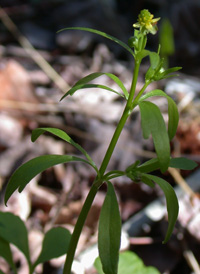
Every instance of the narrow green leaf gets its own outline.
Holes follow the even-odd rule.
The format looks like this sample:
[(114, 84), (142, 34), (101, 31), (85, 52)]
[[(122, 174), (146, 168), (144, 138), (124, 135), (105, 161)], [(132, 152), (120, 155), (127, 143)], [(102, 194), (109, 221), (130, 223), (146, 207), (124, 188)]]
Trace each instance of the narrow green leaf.
[(165, 195), (166, 199), (168, 215), (168, 228), (164, 241), (165, 244), (168, 241), (171, 236), (172, 233), (178, 216), (179, 208), (177, 197), (173, 188), (168, 182), (163, 179), (153, 175), (145, 174), (146, 177), (158, 184), (163, 191)]
[(64, 95), (63, 96), (61, 99), (62, 101), (66, 96), (71, 95), (73, 95), (77, 90), (91, 88), (97, 88), (107, 90), (117, 94), (118, 95), (122, 97), (124, 97), (124, 95), (116, 91), (115, 90), (104, 85), (96, 84), (82, 84), (80, 85), (76, 85), (74, 86)]
[(168, 131), (169, 139), (172, 140), (176, 133), (179, 121), (179, 115), (177, 107), (174, 101), (169, 97), (167, 98), (168, 102)]
[(17, 247), (25, 256), (29, 264), (30, 264), (30, 258), (28, 242), (28, 236), (26, 227), (21, 219), (17, 216), (9, 212), (0, 212), (0, 237), (9, 243), (11, 243)]
[(155, 170), (160, 169), (160, 167), (159, 163), (158, 158), (153, 158), (149, 160), (137, 167), (137, 170), (143, 173), (149, 173)]
[(6, 274), (4, 272), (0, 270), (0, 274)]
[(19, 192), (21, 192), (25, 187), (36, 175), (53, 166), (59, 164), (63, 163), (80, 161), (85, 163), (90, 164), (89, 162), (81, 158), (73, 156), (67, 155), (43, 155), (30, 160), (18, 168), (12, 175), (10, 179), (6, 188), (5, 199), (5, 203), (6, 205), (8, 200), (15, 190), (19, 188)]
[(13, 261), (12, 254), (9, 243), (1, 237), (0, 238), (0, 256), (4, 258), (12, 268), (14, 271), (14, 273), (17, 273), (15, 265)]
[(197, 163), (192, 160), (182, 157), (177, 157), (179, 158), (171, 158), (170, 163), (170, 167), (184, 170), (191, 170), (197, 167), (198, 166)]
[(125, 175), (125, 173), (126, 172), (117, 170), (114, 170), (110, 171), (103, 176), (103, 180), (105, 181), (109, 181), (114, 178), (120, 177)]
[(113, 41), (118, 44), (124, 48), (134, 57), (134, 53), (129, 46), (120, 40), (112, 36), (100, 31), (94, 29), (82, 27), (67, 27), (69, 28), (65, 28), (58, 31), (58, 33), (62, 31), (69, 30), (78, 30), (85, 31), (97, 34), (106, 38)]
[(139, 105), (141, 113), (141, 122), (143, 133), (143, 135), (145, 139), (149, 138), (150, 134), (152, 134), (153, 141), (160, 165), (160, 168), (162, 172), (166, 171), (169, 165), (170, 157), (170, 153), (169, 138), (166, 130), (165, 123), (159, 108), (154, 104), (150, 102), (146, 101), (143, 101), (139, 103)]
[[(166, 79), (174, 77), (178, 77), (180, 75), (178, 74), (169, 74), (165, 76), (162, 76), (162, 74), (160, 75), (161, 79)], [(160, 79), (159, 78), (159, 80), (160, 80)]]
[(151, 52), (149, 52), (150, 61), (152, 69), (156, 69), (159, 64), (160, 60), (160, 57), (158, 53), (154, 52), (149, 51)]
[[(185, 170), (191, 170), (198, 166), (197, 163), (192, 160), (183, 157), (180, 157), (176, 158), (171, 158), (170, 160), (169, 167)], [(159, 163), (158, 158), (154, 158), (149, 160), (137, 167), (137, 170), (143, 173), (149, 173), (156, 170), (160, 168), (160, 167)]]
[(155, 187), (154, 183), (151, 181), (153, 180), (151, 180), (144, 175), (146, 174), (142, 174), (141, 177), (141, 181), (150, 187), (153, 188)]
[(90, 156), (88, 154), (78, 143), (74, 142), (70, 136), (67, 133), (60, 129), (56, 128), (38, 128), (33, 130), (31, 138), (32, 142), (35, 142), (39, 136), (43, 134), (44, 132), (48, 132), (55, 135), (56, 136), (65, 141), (69, 143), (81, 152), (88, 160), (93, 167), (97, 172), (98, 174), (98, 170), (94, 162)]
[(167, 69), (160, 75), (162, 75), (162, 79), (169, 77), (167, 76), (171, 76), (173, 75), (169, 75), (169, 74), (177, 71), (182, 69), (182, 67), (175, 67)]
[[(86, 84), (91, 81), (103, 75), (105, 75), (111, 79), (120, 87), (124, 94), (127, 100), (129, 95), (128, 92), (119, 78), (115, 75), (111, 73), (95, 72), (96, 73), (92, 73), (84, 77), (78, 81), (76, 83), (73, 87), (74, 88), (78, 86), (80, 86)], [(61, 99), (61, 100), (68, 95), (72, 95), (69, 90)], [(123, 96), (120, 93), (118, 94), (121, 96)]]
[(109, 181), (107, 184), (108, 186), (107, 193), (101, 210), (99, 224), (98, 244), (99, 254), (103, 268), (103, 271), (107, 274), (117, 274), (119, 254), (120, 243), (121, 233), (121, 221), (118, 204), (114, 188), (112, 184)]
[(147, 81), (151, 80), (155, 73), (155, 70), (150, 66), (145, 75), (145, 81)]
[(71, 236), (70, 232), (66, 229), (62, 227), (58, 227), (50, 229), (46, 234), (45, 234), (43, 242), (42, 249), (38, 258), (34, 264), (34, 268), (39, 264), (61, 256), (67, 253)]
[(168, 131), (169, 139), (172, 140), (176, 133), (176, 132), (178, 125), (179, 119), (179, 115), (178, 110), (176, 104), (171, 97), (170, 97), (165, 93), (161, 90), (160, 89), (156, 89), (144, 95), (139, 99), (139, 102), (141, 102), (151, 97), (156, 96), (161, 96), (165, 97), (168, 101), (168, 115), (169, 119), (168, 124)]
[(132, 170), (136, 170), (136, 169), (140, 163), (140, 161), (138, 160), (136, 161), (132, 164), (126, 168), (126, 173)]

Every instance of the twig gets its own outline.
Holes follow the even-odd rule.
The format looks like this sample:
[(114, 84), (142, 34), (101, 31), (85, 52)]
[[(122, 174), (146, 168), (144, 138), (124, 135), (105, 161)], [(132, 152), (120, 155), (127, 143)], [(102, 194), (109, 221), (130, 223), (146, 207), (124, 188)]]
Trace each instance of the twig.
[(176, 169), (172, 168), (168, 168), (169, 173), (170, 173), (176, 182), (189, 196), (189, 197), (193, 198), (196, 194), (195, 193), (186, 182), (181, 175)]
[[(72, 171), (70, 167), (68, 167), (67, 173), (68, 175), (67, 180), (68, 180), (67, 184), (64, 182), (67, 186), (68, 185), (70, 186), (64, 190), (60, 198), (60, 200), (51, 210), (49, 215), (51, 219), (49, 221), (46, 226), (47, 230), (50, 226), (51, 228), (56, 222), (60, 212), (63, 207), (67, 201), (69, 197), (69, 196), (73, 190), (75, 185), (75, 180), (74, 175)], [(69, 176), (69, 173), (70, 173), (71, 176)], [(72, 172), (68, 172), (70, 171)]]
[(184, 256), (190, 267), (191, 267), (195, 274), (200, 274), (200, 267), (192, 251), (190, 250), (185, 250), (183, 254), (184, 254)]
[(155, 243), (154, 239), (150, 237), (130, 237), (129, 239), (129, 243), (132, 245), (151, 245), (151, 244)]
[(0, 6), (0, 18), (2, 22), (5, 26), (13, 35), (28, 54), (37, 64), (46, 74), (60, 89), (61, 91), (65, 93), (70, 87), (65, 81), (52, 67), (43, 57), (32, 45), (26, 37), (22, 35), (22, 34), (14, 23), (4, 10)]

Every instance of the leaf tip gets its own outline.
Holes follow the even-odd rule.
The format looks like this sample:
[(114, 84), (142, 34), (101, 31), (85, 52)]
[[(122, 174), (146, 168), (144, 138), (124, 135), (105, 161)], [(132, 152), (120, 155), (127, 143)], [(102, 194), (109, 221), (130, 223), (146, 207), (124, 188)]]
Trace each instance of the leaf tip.
[(33, 135), (31, 137), (31, 142), (35, 142), (35, 139)]
[(61, 98), (59, 101), (60, 102), (69, 94), (65, 93)]
[(8, 192), (5, 193), (4, 202), (5, 206), (8, 207), (8, 205), (7, 204), (10, 197), (11, 196), (6, 193)]
[(169, 240), (169, 238), (172, 236), (170, 235), (166, 235), (165, 239), (162, 241), (162, 244), (166, 244)]

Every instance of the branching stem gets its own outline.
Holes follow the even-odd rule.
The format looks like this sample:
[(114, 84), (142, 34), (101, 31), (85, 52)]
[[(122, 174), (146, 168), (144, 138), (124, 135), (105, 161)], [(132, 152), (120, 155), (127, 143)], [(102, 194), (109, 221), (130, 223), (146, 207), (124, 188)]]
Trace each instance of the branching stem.
[(124, 111), (114, 133), (106, 153), (99, 170), (99, 178), (95, 180), (92, 186), (84, 203), (83, 207), (79, 216), (72, 235), (70, 242), (69, 250), (66, 259), (64, 267), (63, 274), (71, 274), (71, 269), (75, 253), (79, 238), (81, 233), (86, 219), (94, 199), (100, 186), (104, 183), (103, 178), (105, 172), (117, 142), (125, 124), (133, 109), (132, 106), (134, 96), (139, 72), (140, 64), (139, 60), (135, 60), (135, 67), (133, 75), (132, 83), (128, 99)]

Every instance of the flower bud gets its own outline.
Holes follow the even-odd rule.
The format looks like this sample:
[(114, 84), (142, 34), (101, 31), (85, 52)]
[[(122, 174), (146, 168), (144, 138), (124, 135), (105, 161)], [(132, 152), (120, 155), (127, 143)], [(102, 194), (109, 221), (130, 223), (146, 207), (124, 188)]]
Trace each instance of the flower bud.
[(130, 48), (134, 48), (137, 49), (138, 47), (138, 38), (134, 36), (130, 37), (128, 40), (128, 44)]

